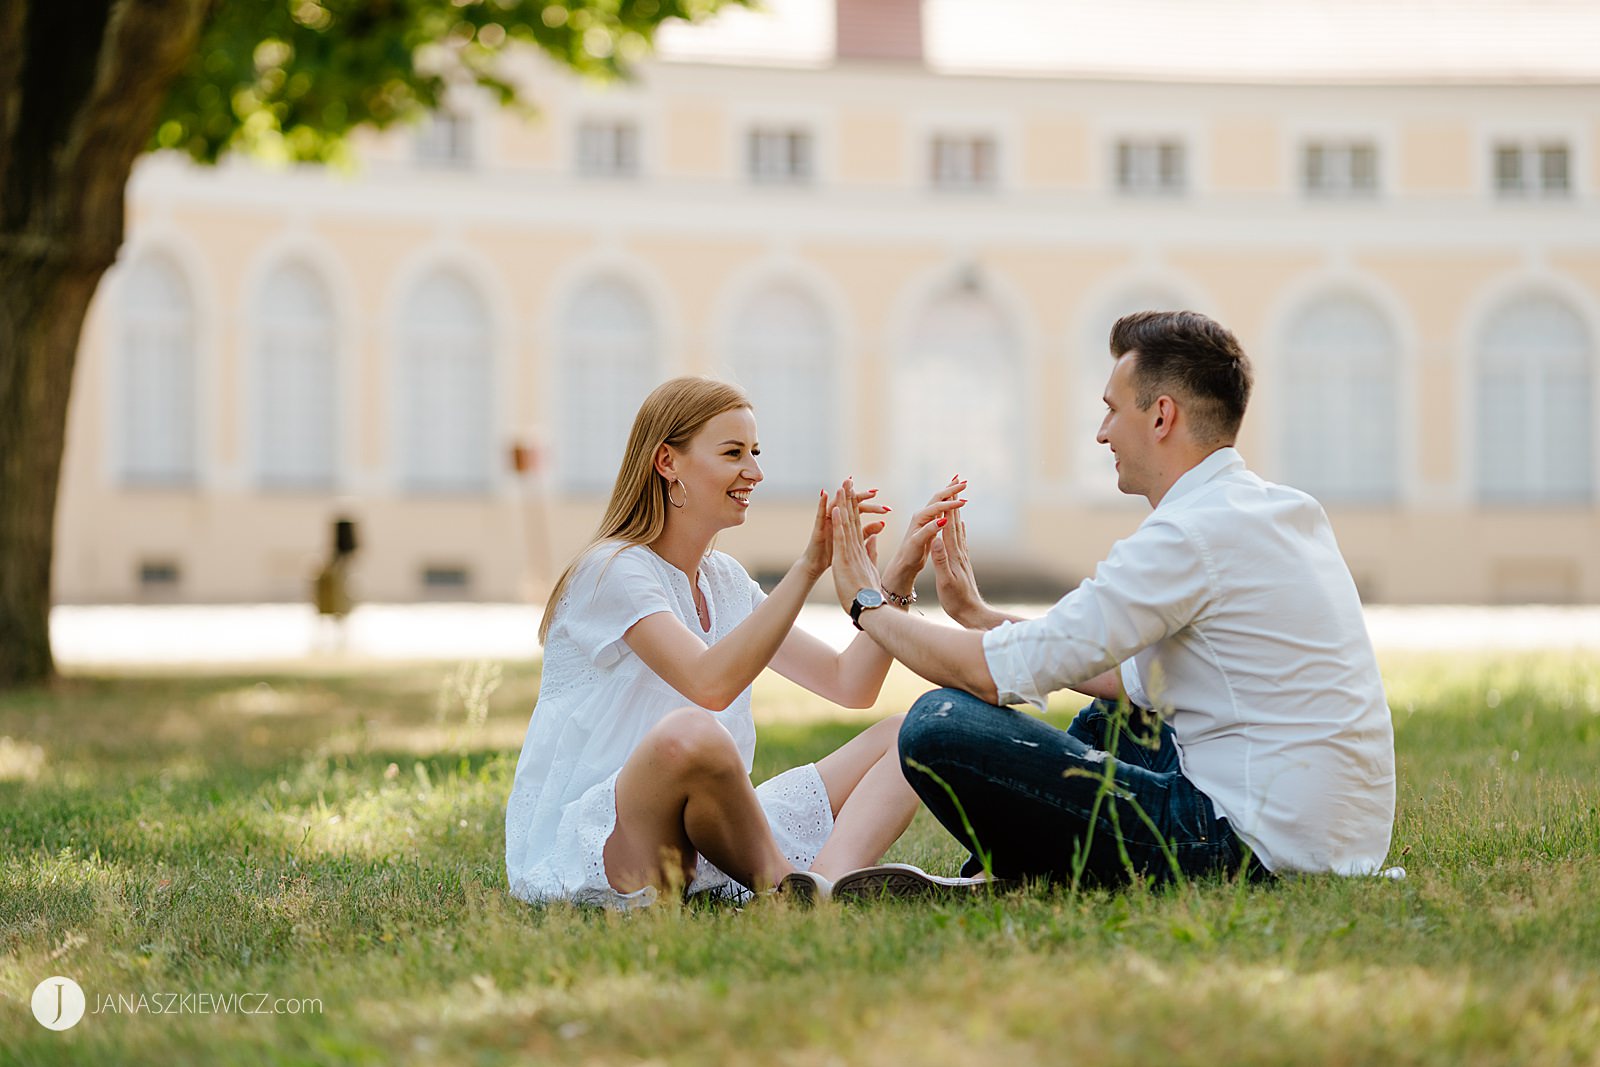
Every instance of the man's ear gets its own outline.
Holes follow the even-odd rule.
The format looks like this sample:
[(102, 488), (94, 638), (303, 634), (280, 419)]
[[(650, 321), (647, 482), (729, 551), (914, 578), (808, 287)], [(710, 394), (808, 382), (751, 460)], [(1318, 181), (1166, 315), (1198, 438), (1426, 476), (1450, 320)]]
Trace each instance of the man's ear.
[(1153, 428), (1158, 441), (1164, 439), (1173, 432), (1178, 414), (1178, 408), (1174, 400), (1169, 395), (1161, 395), (1155, 403), (1155, 417)]
[(661, 477), (670, 482), (676, 478), (676, 457), (669, 445), (663, 443), (658, 448), (654, 457), (653, 464), (655, 470)]

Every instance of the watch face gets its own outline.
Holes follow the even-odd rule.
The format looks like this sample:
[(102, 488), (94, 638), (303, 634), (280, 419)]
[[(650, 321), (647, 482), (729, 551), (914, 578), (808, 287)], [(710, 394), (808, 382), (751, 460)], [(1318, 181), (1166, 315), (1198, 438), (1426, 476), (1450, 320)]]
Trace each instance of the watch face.
[(873, 608), (881, 606), (886, 602), (882, 593), (879, 589), (863, 588), (856, 593), (855, 600), (864, 608)]

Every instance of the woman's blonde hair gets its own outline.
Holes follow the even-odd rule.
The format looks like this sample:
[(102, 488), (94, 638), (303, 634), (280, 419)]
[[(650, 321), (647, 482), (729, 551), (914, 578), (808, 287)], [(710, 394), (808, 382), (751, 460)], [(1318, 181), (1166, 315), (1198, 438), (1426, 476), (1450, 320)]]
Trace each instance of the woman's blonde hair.
[(567, 590), (578, 563), (600, 543), (620, 540), (627, 545), (648, 545), (661, 536), (665, 526), (670, 485), (655, 473), (654, 459), (662, 443), (682, 451), (709, 421), (724, 412), (752, 406), (746, 394), (737, 386), (706, 377), (684, 376), (662, 383), (644, 401), (635, 417), (607, 509), (593, 538), (565, 569), (548, 599), (539, 630), (541, 644), (547, 639), (557, 606)]

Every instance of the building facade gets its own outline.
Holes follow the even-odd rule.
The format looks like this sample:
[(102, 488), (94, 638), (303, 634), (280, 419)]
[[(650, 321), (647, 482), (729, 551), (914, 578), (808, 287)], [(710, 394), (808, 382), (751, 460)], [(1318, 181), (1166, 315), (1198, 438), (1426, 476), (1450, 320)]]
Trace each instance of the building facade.
[[(921, 61), (880, 25), (870, 43), (804, 64), (657, 58), (628, 86), (593, 87), (531, 62), (523, 73), (540, 113), (530, 120), (465, 95), (426, 128), (361, 139), (354, 173), (233, 162), (212, 170), (156, 155), (141, 162), (129, 191), (129, 240), (93, 305), (82, 342), (58, 522), (56, 590), (62, 602), (303, 600), (338, 515), (359, 522), (358, 597), (514, 599), (533, 594), (591, 534), (639, 399), (673, 373), (708, 373), (739, 380), (754, 397), (767, 475), (747, 525), (721, 541), (755, 571), (783, 570), (803, 545), (814, 492), (850, 474), (881, 488), (903, 514), (956, 472), (972, 478), (970, 518), (979, 565), (1014, 592), (1052, 595), (1083, 577), (1148, 509), (1117, 494), (1107, 450), (1095, 444), (1110, 322), (1132, 309), (1192, 307), (1234, 328), (1254, 360), (1258, 384), (1239, 447), (1261, 475), (1309, 490), (1325, 504), (1364, 595), (1394, 602), (1600, 602), (1600, 119), (1594, 82), (1539, 78), (1309, 82), (953, 72)], [(507, 458), (518, 441), (533, 469), (519, 475)]]

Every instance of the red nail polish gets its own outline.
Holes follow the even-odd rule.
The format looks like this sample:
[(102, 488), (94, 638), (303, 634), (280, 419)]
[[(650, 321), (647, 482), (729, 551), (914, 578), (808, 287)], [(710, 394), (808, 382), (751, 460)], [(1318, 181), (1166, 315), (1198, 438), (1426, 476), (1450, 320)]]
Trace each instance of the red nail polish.
[(942, 517), (937, 521), (936, 526), (941, 528), (945, 526), (947, 522), (947, 518)]
[(884, 512), (889, 514), (893, 510), (891, 506), (884, 505)]

